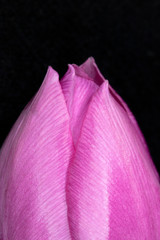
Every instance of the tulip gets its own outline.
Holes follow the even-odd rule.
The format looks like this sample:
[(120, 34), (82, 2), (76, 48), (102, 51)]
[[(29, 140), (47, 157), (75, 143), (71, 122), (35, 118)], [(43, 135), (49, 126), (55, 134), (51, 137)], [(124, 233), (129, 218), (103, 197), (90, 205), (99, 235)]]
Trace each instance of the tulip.
[(0, 151), (0, 240), (118, 240), (160, 240), (160, 184), (159, 177), (150, 155), (146, 142), (132, 113), (126, 104), (100, 72), (93, 57), (89, 57), (82, 65), (68, 64), (68, 70), (59, 82), (59, 74), (50, 66), (39, 90), (26, 106), (13, 126)]

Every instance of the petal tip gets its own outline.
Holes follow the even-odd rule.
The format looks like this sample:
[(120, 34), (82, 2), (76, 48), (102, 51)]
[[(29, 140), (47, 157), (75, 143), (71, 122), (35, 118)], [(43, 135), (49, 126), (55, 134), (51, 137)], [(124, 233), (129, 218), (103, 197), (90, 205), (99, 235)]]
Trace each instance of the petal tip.
[(55, 70), (50, 66), (48, 66), (47, 72), (45, 78), (45, 80), (43, 81), (47, 82), (45, 81), (49, 82), (47, 81), (51, 82), (55, 82), (59, 80), (59, 75), (57, 71)]
[(86, 73), (87, 73), (90, 78), (93, 79), (93, 80), (96, 84), (100, 86), (105, 80), (104, 76), (102, 74), (99, 69), (93, 56), (90, 56), (84, 63), (79, 66), (80, 70), (81, 69)]
[(93, 56), (91, 56), (87, 58), (85, 62), (80, 65), (80, 67), (86, 64), (94, 64), (95, 62), (95, 60)]
[(102, 94), (106, 94), (105, 95), (109, 93), (109, 84), (108, 80), (105, 80), (100, 87), (100, 92), (101, 90)]
[(68, 71), (67, 72), (71, 74), (75, 74), (75, 69), (73, 65), (75, 64), (68, 64)]

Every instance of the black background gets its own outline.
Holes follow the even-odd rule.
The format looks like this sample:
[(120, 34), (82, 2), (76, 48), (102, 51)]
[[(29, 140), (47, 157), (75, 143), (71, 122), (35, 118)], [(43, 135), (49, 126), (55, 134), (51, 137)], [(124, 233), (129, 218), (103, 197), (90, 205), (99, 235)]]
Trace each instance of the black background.
[(75, 63), (79, 65), (85, 61), (89, 56), (93, 56), (100, 70), (105, 77), (126, 102), (134, 114), (147, 141), (151, 154), (160, 173), (159, 123), (160, 119), (159, 115), (160, 99), (159, 101), (160, 59), (160, 1), (153, 0), (151, 1), (136, 0), (132, 1), (123, 0), (89, 1), (61, 1), (47, 0), (41, 1), (1, 1), (0, 2), (0, 145), (2, 144), (10, 129), (24, 107), (39, 88), (43, 80), (49, 64), (59, 73), (60, 79), (68, 69), (67, 63)]

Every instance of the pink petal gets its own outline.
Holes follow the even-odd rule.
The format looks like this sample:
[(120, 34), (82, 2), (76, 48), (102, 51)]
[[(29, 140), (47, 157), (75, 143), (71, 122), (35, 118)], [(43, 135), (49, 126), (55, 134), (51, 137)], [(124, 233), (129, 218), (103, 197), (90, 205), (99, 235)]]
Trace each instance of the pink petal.
[(67, 215), (67, 211), (65, 187), (66, 173), (69, 161), (72, 151), (71, 136), (69, 132), (69, 116), (67, 111), (65, 102), (59, 82), (58, 75), (50, 66), (45, 78), (38, 92), (22, 113), (12, 129), (1, 151), (0, 158), (0, 187), (1, 191), (0, 200), (0, 217), (1, 221), (0, 230), (0, 235), (3, 239), (16, 240), (62, 239), (71, 239), (69, 231), (69, 227)]
[[(68, 213), (72, 239), (110, 239), (126, 240), (137, 239), (159, 239), (160, 233), (160, 193), (159, 178), (149, 154), (145, 141), (133, 116), (127, 106), (109, 85), (107, 81), (103, 82), (97, 91), (93, 93), (87, 108), (75, 150), (75, 154), (72, 159), (69, 167), (67, 185), (67, 193)], [(90, 65), (88, 75), (92, 72)], [(87, 65), (85, 69), (85, 74), (87, 74)], [(95, 83), (97, 79), (92, 79)], [(77, 119), (77, 128), (79, 123)]]
[(109, 219), (110, 215), (109, 210), (109, 197), (108, 193), (109, 179), (109, 167), (106, 161), (106, 146), (104, 137), (109, 133), (104, 131), (103, 127), (105, 122), (103, 116), (105, 115), (105, 111), (101, 111), (101, 103), (103, 107), (103, 101), (100, 100), (101, 93), (107, 87), (105, 82), (96, 93), (92, 99), (87, 112), (83, 125), (81, 133), (76, 149), (75, 155), (70, 164), (68, 175), (67, 195), (68, 207), (69, 222), (71, 230), (72, 239), (108, 239), (109, 233)]
[(111, 132), (115, 142), (113, 146), (115, 150), (111, 153), (112, 157), (112, 183), (110, 189), (111, 194), (110, 199), (110, 209), (111, 214), (110, 221), (110, 232), (109, 239), (116, 239), (117, 235), (121, 239), (159, 239), (160, 233), (160, 192), (159, 177), (151, 159), (146, 143), (143, 136), (133, 115), (126, 104), (110, 86), (109, 88), (109, 97), (107, 102), (106, 100), (106, 106), (110, 104), (110, 110), (108, 114), (111, 116), (113, 124)]
[(59, 84), (58, 74), (50, 66), (39, 91), (26, 107), (13, 127), (0, 152), (0, 238), (5, 240), (68, 239), (86, 240), (91, 239), (127, 240), (138, 239), (158, 240), (160, 233), (160, 194), (159, 177), (153, 163), (143, 136), (133, 115), (126, 104), (103, 77), (98, 68), (93, 57), (89, 57), (82, 65), (68, 64), (68, 70)]

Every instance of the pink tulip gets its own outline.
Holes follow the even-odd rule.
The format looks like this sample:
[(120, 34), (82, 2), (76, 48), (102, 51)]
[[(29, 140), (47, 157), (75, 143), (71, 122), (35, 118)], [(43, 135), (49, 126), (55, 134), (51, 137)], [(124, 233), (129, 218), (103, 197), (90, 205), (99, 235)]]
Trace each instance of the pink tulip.
[(58, 73), (50, 67), (39, 90), (22, 112), (2, 146), (0, 154), (0, 240), (6, 240), (138, 240), (160, 240), (160, 186), (159, 177), (151, 158), (145, 141), (134, 117), (126, 104), (103, 77), (92, 56), (85, 62), (79, 66), (72, 64), (68, 64), (68, 70), (60, 82)]

